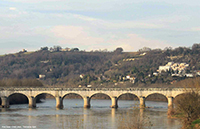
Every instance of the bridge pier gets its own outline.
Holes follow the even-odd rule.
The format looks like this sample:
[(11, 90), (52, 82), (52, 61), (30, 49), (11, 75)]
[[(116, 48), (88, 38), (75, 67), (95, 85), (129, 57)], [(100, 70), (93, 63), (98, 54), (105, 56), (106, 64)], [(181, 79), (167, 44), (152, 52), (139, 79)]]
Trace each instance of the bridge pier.
[(112, 103), (111, 108), (118, 108), (117, 97), (113, 96), (111, 99)]
[(36, 98), (33, 97), (33, 96), (29, 96), (31, 97), (28, 97), (29, 103), (29, 108), (36, 108)]
[(84, 108), (90, 108), (90, 97), (88, 96), (86, 96), (83, 98), (84, 102)]
[(63, 101), (62, 97), (58, 96), (56, 98), (55, 96), (56, 102), (56, 108), (61, 109), (63, 109)]
[(4, 96), (1, 97), (2, 102), (1, 106), (3, 107), (1, 108), (9, 108), (10, 106), (9, 105), (9, 101), (8, 97)]
[(173, 97), (172, 96), (168, 96), (168, 109), (172, 109), (173, 107)]
[(140, 108), (145, 108), (145, 97), (144, 96), (140, 96), (139, 100), (140, 102)]

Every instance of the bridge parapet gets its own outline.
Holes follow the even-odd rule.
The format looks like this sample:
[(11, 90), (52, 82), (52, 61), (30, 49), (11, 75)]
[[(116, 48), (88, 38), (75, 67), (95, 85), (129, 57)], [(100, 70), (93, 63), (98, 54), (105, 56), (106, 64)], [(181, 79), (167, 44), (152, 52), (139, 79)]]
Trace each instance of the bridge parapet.
[(191, 88), (51, 88), (47, 87), (37, 88), (16, 88), (12, 87), (14, 88), (0, 88), (0, 91), (190, 91), (193, 89)]

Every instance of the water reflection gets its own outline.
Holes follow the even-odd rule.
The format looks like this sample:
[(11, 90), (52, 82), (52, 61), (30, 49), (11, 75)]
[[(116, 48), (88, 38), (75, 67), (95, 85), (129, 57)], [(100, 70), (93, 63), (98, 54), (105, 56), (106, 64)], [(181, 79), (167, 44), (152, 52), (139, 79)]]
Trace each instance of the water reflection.
[[(37, 126), (38, 129), (43, 128), (55, 129), (56, 128), (64, 128), (73, 129), (80, 128), (91, 129), (98, 128), (115, 129), (120, 127), (120, 124), (124, 124), (123, 122), (130, 124), (127, 122), (137, 121), (141, 121), (147, 118), (153, 124), (153, 128), (158, 129), (162, 128), (167, 129), (176, 129), (181, 127), (179, 122), (176, 120), (172, 120), (167, 118), (167, 107), (162, 107), (166, 103), (152, 102), (148, 102), (149, 105), (154, 105), (159, 108), (155, 108), (141, 109), (132, 107), (133, 102), (129, 101), (125, 101), (123, 108), (113, 109), (106, 106), (110, 103), (110, 100), (97, 101), (93, 100), (94, 105), (91, 109), (87, 109), (83, 108), (83, 102), (78, 100), (73, 100), (73, 104), (71, 100), (65, 100), (66, 105), (64, 105), (64, 109), (56, 109), (54, 102), (54, 100), (48, 100), (44, 103), (38, 104), (38, 108), (35, 109), (27, 108), (27, 105), (24, 105), (24, 107), (18, 108), (21, 106), (17, 105), (16, 106), (12, 105), (12, 108), (8, 109), (0, 109), (0, 128), (5, 125), (10, 126)], [(121, 105), (123, 105), (123, 101), (121, 101)], [(103, 107), (99, 106), (103, 104)]]
[(143, 120), (144, 116), (144, 110), (146, 109), (141, 108), (140, 111), (140, 113), (139, 117), (140, 115), (140, 120)]
[(116, 111), (118, 109), (112, 108), (111, 111), (111, 124), (113, 128), (115, 126), (115, 122), (116, 116), (115, 117)]
[(87, 125), (88, 117), (88, 110), (90, 109), (84, 108), (83, 111), (83, 117), (84, 127), (88, 126)]

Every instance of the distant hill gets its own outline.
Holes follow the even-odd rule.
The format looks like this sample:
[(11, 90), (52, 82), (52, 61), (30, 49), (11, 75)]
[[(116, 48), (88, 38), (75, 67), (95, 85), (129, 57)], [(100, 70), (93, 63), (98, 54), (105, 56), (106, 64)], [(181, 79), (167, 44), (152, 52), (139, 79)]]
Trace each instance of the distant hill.
[(181, 47), (173, 49), (167, 48), (163, 50), (157, 49), (152, 50), (148, 48), (141, 49), (137, 52), (123, 52), (123, 48), (118, 48), (112, 52), (107, 52), (99, 51), (91, 52), (79, 51), (79, 49), (73, 49), (62, 51), (61, 48), (49, 50), (47, 47), (41, 49), (41, 50), (29, 53), (25, 52), (21, 52), (2, 56), (0, 56), (0, 79), (10, 78), (21, 79), (26, 78), (33, 79), (37, 78), (41, 80), (45, 86), (54, 86), (75, 87), (82, 86), (101, 87), (112, 86), (116, 87), (125, 86), (141, 86), (161, 84), (165, 84), (169, 85), (178, 81), (186, 78), (185, 76), (179, 77), (175, 77), (171, 76), (173, 71), (169, 71), (160, 73), (156, 76), (155, 74), (160, 66), (164, 66), (169, 62), (186, 63), (190, 65), (185, 72), (193, 74), (194, 76), (198, 76), (197, 71), (200, 71), (200, 44), (194, 44), (191, 48)]

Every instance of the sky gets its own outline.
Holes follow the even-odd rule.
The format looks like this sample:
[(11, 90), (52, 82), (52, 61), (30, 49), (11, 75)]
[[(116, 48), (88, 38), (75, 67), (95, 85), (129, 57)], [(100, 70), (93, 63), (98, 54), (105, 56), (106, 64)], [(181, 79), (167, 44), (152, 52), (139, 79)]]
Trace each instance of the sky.
[(137, 51), (141, 48), (145, 47), (149, 47), (153, 49), (169, 47), (175, 48), (180, 46), (183, 47), (190, 47), (195, 43), (199, 43), (200, 39), (200, 4), (199, 0), (138, 0), (0, 0), (0, 54), (5, 54), (18, 52), (24, 49), (30, 51), (34, 51), (38, 50), (42, 47), (46, 47), (60, 46), (63, 48), (77, 48), (88, 51), (94, 50), (105, 49), (112, 51), (118, 47), (122, 47), (124, 51), (130, 52)]

